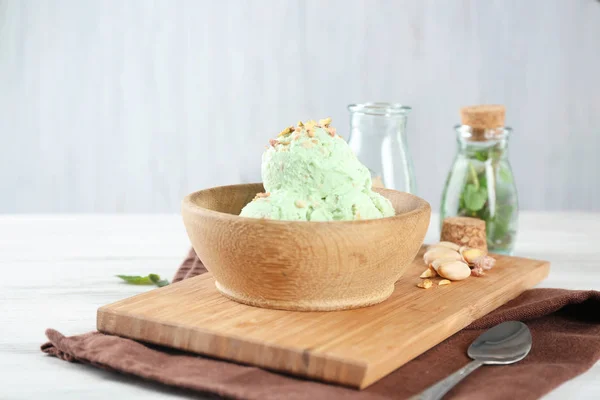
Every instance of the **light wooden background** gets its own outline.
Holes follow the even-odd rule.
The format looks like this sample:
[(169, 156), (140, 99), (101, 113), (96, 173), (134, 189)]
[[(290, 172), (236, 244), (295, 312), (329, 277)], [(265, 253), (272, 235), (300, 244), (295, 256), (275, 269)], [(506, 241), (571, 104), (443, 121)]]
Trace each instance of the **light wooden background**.
[(409, 121), (409, 143), (415, 162), (419, 191), (437, 209), (442, 187), (455, 150), (453, 126), (458, 120), (457, 108), (465, 104), (491, 102), (507, 104), (509, 124), (515, 129), (510, 151), (523, 209), (600, 210), (600, 2), (595, 0), (347, 1), (282, 1), (8, 0), (0, 1), (0, 212), (178, 212), (181, 197), (190, 191), (215, 185), (259, 180), (260, 155), (266, 140), (292, 121), (331, 115), (340, 132), (348, 132), (347, 103), (367, 101), (398, 101), (415, 107)]

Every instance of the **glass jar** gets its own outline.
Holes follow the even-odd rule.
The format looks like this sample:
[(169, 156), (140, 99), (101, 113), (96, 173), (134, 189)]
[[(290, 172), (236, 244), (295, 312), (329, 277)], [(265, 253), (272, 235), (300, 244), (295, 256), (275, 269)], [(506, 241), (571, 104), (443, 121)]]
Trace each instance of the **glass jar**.
[(458, 151), (448, 176), (442, 196), (441, 213), (441, 222), (445, 217), (458, 216), (476, 217), (486, 221), (487, 244), (489, 251), (502, 254), (511, 254), (515, 243), (518, 219), (518, 199), (512, 171), (508, 158), (508, 139), (512, 129), (505, 127), (477, 131), (467, 125), (459, 125), (455, 127), (457, 133)]
[(406, 137), (406, 129), (407, 115), (412, 108), (395, 103), (365, 103), (363, 104), (352, 104), (347, 107), (350, 112), (350, 131), (349, 144), (360, 161), (370, 169), (374, 187), (383, 187), (415, 194), (416, 186), (413, 165), (408, 149)]

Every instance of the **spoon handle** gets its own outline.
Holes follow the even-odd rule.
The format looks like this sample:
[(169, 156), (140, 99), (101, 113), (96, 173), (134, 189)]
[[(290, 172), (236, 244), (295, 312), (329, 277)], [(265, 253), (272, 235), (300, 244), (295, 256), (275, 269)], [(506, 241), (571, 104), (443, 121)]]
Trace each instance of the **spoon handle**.
[(478, 360), (473, 360), (473, 361), (446, 378), (438, 382), (421, 393), (410, 398), (410, 400), (436, 400), (440, 399), (451, 389), (468, 375), (482, 365), (483, 365), (483, 362)]

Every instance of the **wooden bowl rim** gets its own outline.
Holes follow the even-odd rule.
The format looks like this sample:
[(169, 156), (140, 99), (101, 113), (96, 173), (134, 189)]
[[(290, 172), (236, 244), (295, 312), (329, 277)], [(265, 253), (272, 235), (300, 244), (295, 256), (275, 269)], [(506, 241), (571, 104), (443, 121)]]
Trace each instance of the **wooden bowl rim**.
[(213, 210), (198, 205), (192, 200), (202, 193), (210, 190), (230, 188), (239, 188), (244, 186), (261, 185), (263, 183), (246, 183), (244, 184), (239, 184), (218, 186), (193, 192), (185, 196), (182, 202), (182, 207), (193, 213), (213, 218), (231, 220), (240, 220), (249, 223), (284, 225), (297, 224), (303, 225), (310, 224), (332, 224), (341, 226), (351, 224), (361, 224), (384, 223), (404, 219), (410, 216), (430, 211), (431, 207), (427, 201), (415, 195), (390, 189), (380, 188), (373, 188), (373, 190), (385, 196), (385, 192), (392, 192), (401, 193), (417, 200), (418, 206), (410, 211), (389, 217), (375, 219), (332, 221), (295, 221), (245, 217)]

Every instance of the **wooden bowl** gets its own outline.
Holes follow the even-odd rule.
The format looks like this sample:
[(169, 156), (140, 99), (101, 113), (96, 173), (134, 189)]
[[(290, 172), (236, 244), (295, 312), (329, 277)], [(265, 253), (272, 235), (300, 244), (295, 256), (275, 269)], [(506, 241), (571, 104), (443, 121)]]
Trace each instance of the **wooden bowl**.
[(254, 306), (289, 310), (320, 311), (351, 309), (380, 303), (391, 295), (397, 281), (418, 252), (427, 231), (430, 217), (430, 205), (424, 200), (411, 194), (385, 189), (376, 190), (391, 201), (398, 215), (391, 217), (371, 220), (323, 222), (283, 221), (238, 217), (243, 206), (253, 199), (256, 193), (264, 191), (262, 184), (241, 184), (198, 191), (185, 197), (182, 207), (183, 220), (196, 253), (215, 278), (217, 289), (226, 296), (236, 301)]

